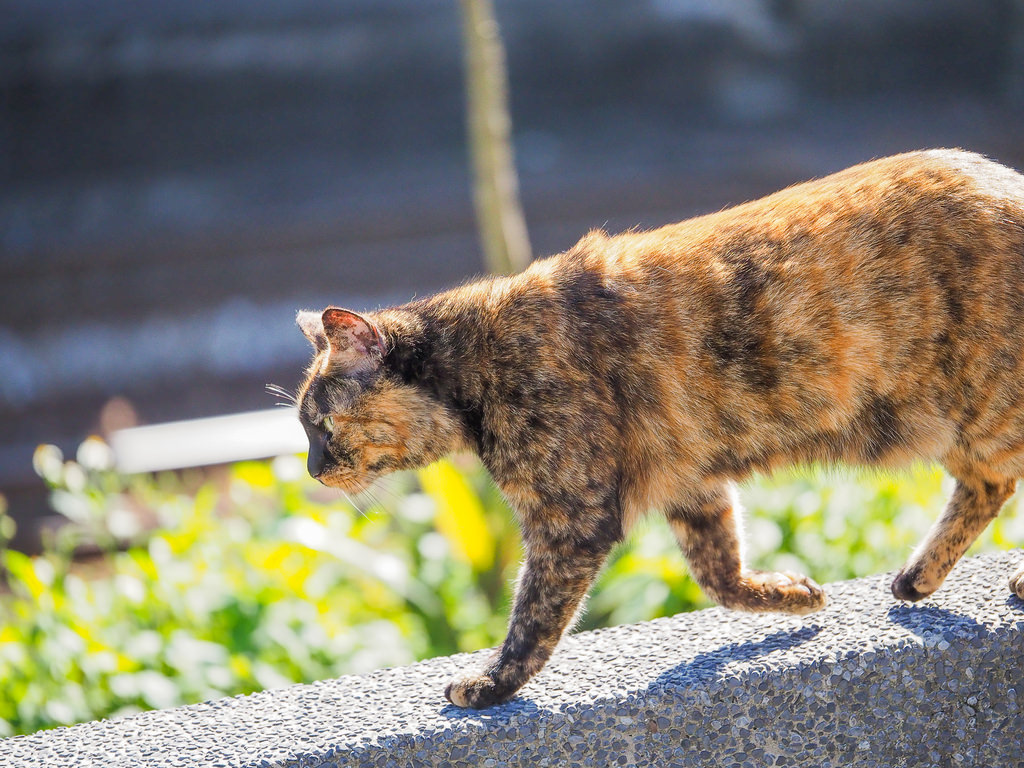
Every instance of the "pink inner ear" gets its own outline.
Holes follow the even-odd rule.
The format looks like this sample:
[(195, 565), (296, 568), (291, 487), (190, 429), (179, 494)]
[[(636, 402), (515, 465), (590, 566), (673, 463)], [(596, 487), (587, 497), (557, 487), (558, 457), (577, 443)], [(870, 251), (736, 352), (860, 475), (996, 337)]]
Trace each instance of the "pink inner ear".
[(372, 322), (354, 312), (337, 308), (329, 308), (323, 311), (322, 317), (325, 333), (330, 343), (330, 364), (341, 368), (356, 369), (364, 367), (379, 355), (383, 355), (383, 343), (379, 332)]

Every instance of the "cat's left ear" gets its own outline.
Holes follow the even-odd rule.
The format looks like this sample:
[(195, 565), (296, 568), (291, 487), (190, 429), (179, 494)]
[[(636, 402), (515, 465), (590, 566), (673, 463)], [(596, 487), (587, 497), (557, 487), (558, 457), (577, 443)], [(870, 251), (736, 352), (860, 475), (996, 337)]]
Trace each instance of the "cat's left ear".
[(326, 337), (322, 320), (322, 312), (306, 311), (299, 311), (296, 316), (296, 323), (305, 336), (313, 345), (318, 354), (326, 349), (328, 345), (327, 337)]
[(351, 373), (367, 370), (379, 365), (385, 353), (385, 348), (382, 335), (378, 327), (368, 318), (351, 311), (334, 307), (330, 307), (322, 312), (320, 319), (329, 347), (327, 363), (329, 367)]

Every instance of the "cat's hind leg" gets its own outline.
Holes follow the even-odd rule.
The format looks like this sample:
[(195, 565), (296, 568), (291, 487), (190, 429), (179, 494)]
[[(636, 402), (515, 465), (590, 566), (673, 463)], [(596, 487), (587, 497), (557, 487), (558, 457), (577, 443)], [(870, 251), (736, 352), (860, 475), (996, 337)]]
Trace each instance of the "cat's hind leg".
[(1009, 585), (1012, 592), (1020, 599), (1024, 600), (1024, 564), (1010, 577)]
[(722, 484), (671, 504), (665, 511), (666, 517), (687, 560), (691, 574), (707, 595), (725, 607), (751, 611), (777, 611), (801, 614), (813, 612), (825, 606), (826, 596), (821, 587), (809, 578), (797, 574), (752, 570), (744, 566), (741, 551), (739, 514), (734, 489), (728, 484)]
[[(942, 583), (952, 568), (984, 529), (998, 514), (1006, 500), (1015, 492), (1016, 480), (997, 477), (979, 468), (948, 467), (956, 479), (954, 491), (944, 511), (892, 583), (892, 593), (900, 600), (917, 601), (933, 593)], [(1011, 588), (1020, 596), (1024, 590), (1024, 568), (1011, 579)]]

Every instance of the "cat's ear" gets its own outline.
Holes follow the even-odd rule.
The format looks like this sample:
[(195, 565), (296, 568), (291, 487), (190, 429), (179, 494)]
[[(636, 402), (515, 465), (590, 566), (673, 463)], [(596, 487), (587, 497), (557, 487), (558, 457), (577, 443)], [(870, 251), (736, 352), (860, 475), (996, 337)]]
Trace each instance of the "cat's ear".
[(385, 352), (383, 338), (377, 326), (368, 318), (351, 311), (334, 307), (330, 307), (322, 312), (320, 319), (322, 328), (328, 342), (329, 351), (327, 364), (330, 368), (352, 373), (370, 369), (380, 364)]
[(324, 329), (322, 318), (322, 312), (306, 311), (298, 311), (296, 318), (296, 323), (305, 336), (313, 345), (318, 354), (327, 349), (328, 342)]

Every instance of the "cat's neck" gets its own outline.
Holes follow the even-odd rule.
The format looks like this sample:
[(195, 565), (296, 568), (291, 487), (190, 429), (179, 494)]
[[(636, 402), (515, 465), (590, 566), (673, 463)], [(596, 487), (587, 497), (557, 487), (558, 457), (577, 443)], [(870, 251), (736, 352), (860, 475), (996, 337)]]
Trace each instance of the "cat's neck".
[[(493, 313), (486, 309), (487, 300), (494, 291), (502, 289), (502, 277), (483, 281), (420, 301), (382, 312), (378, 316), (389, 346), (386, 364), (405, 381), (417, 383), (432, 392), (443, 406), (447, 407), (464, 428), (464, 442), (484, 456), (492, 446), (484, 422), (486, 386), (486, 372), (490, 365), (489, 333), (488, 324), (493, 321)], [(478, 294), (468, 301), (467, 293)], [(453, 451), (464, 446), (453, 445)]]

